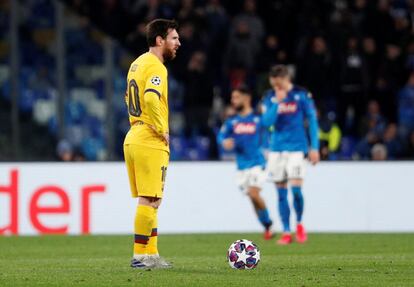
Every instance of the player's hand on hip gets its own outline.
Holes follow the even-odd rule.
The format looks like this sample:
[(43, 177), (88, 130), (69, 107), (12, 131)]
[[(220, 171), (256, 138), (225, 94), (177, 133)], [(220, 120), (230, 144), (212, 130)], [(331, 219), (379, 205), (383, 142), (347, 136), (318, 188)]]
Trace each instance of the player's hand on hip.
[(168, 132), (164, 133), (162, 136), (163, 140), (166, 144), (168, 147), (170, 139), (169, 134)]
[(155, 134), (159, 136), (164, 142), (168, 147), (169, 144), (169, 133), (167, 132), (160, 134), (153, 125), (149, 125), (149, 127), (153, 130)]
[(309, 155), (309, 159), (312, 164), (315, 165), (320, 161), (320, 155), (318, 150), (310, 150)]
[(222, 144), (224, 149), (226, 150), (230, 150), (234, 149), (235, 145), (234, 139), (233, 138), (229, 138), (222, 141), (224, 142)]

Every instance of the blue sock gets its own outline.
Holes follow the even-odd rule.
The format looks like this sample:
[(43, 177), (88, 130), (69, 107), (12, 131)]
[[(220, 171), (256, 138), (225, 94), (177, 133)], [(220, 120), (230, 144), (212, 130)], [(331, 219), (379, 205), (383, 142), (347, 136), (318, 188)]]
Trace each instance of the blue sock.
[(271, 224), (271, 220), (269, 216), (269, 212), (268, 212), (267, 208), (263, 208), (265, 209), (257, 210), (257, 212), (258, 218), (261, 223), (265, 228), (269, 228)]
[(303, 195), (301, 190), (301, 186), (291, 186), (294, 200), (294, 208), (296, 213), (297, 221), (297, 222), (301, 222), (304, 208), (304, 200)]
[(283, 227), (283, 232), (290, 232), (290, 210), (287, 196), (288, 192), (287, 188), (278, 188), (277, 191), (278, 191), (279, 203), (278, 201), (279, 212)]

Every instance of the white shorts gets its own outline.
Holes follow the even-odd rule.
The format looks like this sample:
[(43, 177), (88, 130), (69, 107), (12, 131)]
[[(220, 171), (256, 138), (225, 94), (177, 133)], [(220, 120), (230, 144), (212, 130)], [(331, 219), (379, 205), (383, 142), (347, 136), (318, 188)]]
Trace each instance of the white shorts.
[(236, 180), (239, 187), (242, 191), (247, 192), (248, 188), (251, 187), (256, 187), (261, 189), (266, 180), (266, 173), (262, 167), (260, 166), (254, 166), (254, 167), (238, 171), (237, 174)]
[(305, 171), (305, 158), (303, 152), (270, 152), (267, 164), (267, 172), (270, 179), (275, 182), (280, 182), (285, 181), (289, 179), (303, 179)]

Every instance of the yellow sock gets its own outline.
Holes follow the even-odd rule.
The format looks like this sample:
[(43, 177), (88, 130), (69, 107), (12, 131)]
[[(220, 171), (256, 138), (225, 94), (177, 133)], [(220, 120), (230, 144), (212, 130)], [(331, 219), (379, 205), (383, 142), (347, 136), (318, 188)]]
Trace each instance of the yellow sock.
[(151, 237), (152, 228), (155, 216), (155, 210), (153, 207), (142, 205), (138, 205), (136, 212), (135, 219), (135, 226), (134, 230), (135, 234), (134, 249), (134, 255), (142, 255), (147, 254), (147, 247), (150, 235)]
[(153, 222), (151, 235), (148, 242), (147, 247), (147, 254), (150, 255), (154, 255), (158, 254), (157, 241), (157, 234), (158, 216), (158, 209), (155, 209), (154, 216), (154, 220)]

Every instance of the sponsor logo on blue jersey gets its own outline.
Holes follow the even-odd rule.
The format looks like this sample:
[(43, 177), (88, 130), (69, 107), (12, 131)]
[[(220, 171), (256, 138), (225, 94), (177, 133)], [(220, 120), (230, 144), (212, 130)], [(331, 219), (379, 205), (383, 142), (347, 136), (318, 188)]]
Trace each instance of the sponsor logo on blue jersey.
[(227, 119), (220, 130), (218, 137), (218, 143), (221, 145), (225, 138), (233, 138), (235, 142), (235, 148), (237, 167), (241, 170), (256, 166), (260, 166), (264, 167), (265, 161), (262, 151), (262, 128), (260, 116), (252, 113), (251, 114), (244, 116), (237, 115)]

